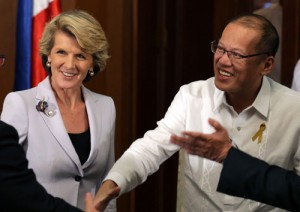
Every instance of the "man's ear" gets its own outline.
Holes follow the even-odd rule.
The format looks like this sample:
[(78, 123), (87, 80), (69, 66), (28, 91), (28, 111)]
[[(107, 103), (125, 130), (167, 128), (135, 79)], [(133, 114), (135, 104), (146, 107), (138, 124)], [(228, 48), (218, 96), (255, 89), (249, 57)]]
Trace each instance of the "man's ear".
[(261, 72), (262, 75), (268, 75), (273, 70), (275, 63), (274, 56), (268, 56), (265, 60), (263, 66), (264, 64), (264, 66)]

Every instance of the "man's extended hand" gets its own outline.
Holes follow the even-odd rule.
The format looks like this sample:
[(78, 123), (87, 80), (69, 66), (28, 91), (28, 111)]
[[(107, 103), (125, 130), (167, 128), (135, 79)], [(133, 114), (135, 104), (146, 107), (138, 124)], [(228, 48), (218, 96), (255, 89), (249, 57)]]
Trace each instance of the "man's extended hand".
[(210, 125), (214, 127), (216, 131), (211, 134), (206, 134), (199, 132), (194, 132), (186, 131), (182, 132), (182, 136), (172, 135), (171, 138), (171, 142), (180, 146), (184, 149), (190, 154), (196, 155), (210, 159), (219, 162), (223, 162), (227, 155), (229, 150), (232, 146), (232, 143), (225, 128), (222, 127), (219, 122), (212, 119), (209, 119), (208, 121)]
[(98, 191), (94, 199), (93, 204), (96, 209), (101, 212), (103, 212), (111, 200), (115, 198), (119, 195), (120, 191), (120, 187), (118, 187), (112, 180), (108, 180), (104, 182)]

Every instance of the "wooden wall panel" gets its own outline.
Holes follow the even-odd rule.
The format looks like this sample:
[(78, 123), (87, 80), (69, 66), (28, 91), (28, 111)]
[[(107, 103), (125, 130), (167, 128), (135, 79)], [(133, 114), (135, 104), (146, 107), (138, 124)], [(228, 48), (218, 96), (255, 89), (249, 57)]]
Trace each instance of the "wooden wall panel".
[(15, 50), (16, 46), (15, 45), (16, 23), (17, 0), (13, 0), (9, 1), (0, 1), (0, 12), (1, 16), (0, 23), (0, 53), (5, 54), (6, 58), (5, 65), (0, 68), (0, 112), (2, 109), (2, 104), (5, 97), (13, 88), (14, 71), (15, 55)]
[[(191, 1), (179, 0), (175, 1), (169, 0), (157, 0), (155, 1), (139, 1), (139, 14), (138, 19), (139, 23), (138, 38), (138, 66), (137, 81), (138, 85), (137, 100), (137, 135), (140, 137), (148, 130), (156, 128), (156, 122), (163, 117), (180, 86), (189, 82), (201, 79), (205, 79), (213, 74), (212, 67), (212, 55), (210, 51), (209, 44), (212, 38), (212, 1)], [(148, 178), (146, 182), (135, 189), (135, 201), (136, 211), (151, 212), (171, 212), (176, 211), (176, 198), (178, 155), (176, 154), (162, 164), (159, 170)]]
[(300, 0), (286, 0), (281, 2), (283, 9), (283, 14), (282, 37), (282, 62), (281, 66), (282, 72), (282, 84), (286, 85), (286, 86), (290, 87), (292, 82), (293, 77), (293, 73), (296, 63), (300, 57)]

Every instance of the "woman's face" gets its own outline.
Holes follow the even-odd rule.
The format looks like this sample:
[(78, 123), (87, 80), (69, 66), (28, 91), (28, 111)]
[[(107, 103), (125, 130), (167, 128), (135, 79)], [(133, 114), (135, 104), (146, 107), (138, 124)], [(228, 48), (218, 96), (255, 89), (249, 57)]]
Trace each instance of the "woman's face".
[(88, 72), (93, 66), (93, 59), (92, 55), (84, 52), (83, 51), (75, 38), (59, 30), (54, 36), (54, 44), (48, 57), (48, 61), (51, 62), (51, 73), (52, 71), (51, 83), (54, 89), (79, 89)]

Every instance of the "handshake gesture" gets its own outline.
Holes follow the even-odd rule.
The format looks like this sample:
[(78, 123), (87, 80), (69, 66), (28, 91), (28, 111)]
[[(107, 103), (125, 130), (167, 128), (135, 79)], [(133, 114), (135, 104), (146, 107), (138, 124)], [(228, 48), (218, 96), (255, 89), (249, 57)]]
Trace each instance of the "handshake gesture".
[[(197, 155), (203, 157), (222, 163), (226, 157), (230, 148), (232, 147), (232, 143), (225, 128), (220, 125), (222, 124), (212, 119), (207, 120), (211, 126), (215, 128), (215, 132), (210, 134), (205, 134), (200, 132), (196, 132), (184, 131), (181, 136), (175, 135), (171, 135), (170, 140), (171, 142), (180, 146), (184, 149), (190, 154)], [(98, 191), (94, 199), (87, 193), (86, 200), (86, 212), (94, 212), (98, 211), (103, 212), (111, 200), (119, 196), (120, 192), (120, 188), (112, 180), (108, 180), (103, 183), (101, 187)]]
[(94, 198), (92, 197), (91, 193), (87, 193), (85, 199), (85, 212), (104, 212), (105, 208), (106, 208), (110, 201), (118, 196), (120, 192), (120, 188), (112, 181), (110, 180), (108, 180), (104, 182)]

